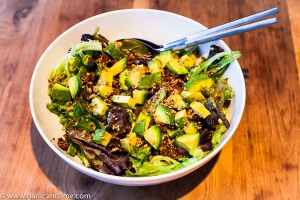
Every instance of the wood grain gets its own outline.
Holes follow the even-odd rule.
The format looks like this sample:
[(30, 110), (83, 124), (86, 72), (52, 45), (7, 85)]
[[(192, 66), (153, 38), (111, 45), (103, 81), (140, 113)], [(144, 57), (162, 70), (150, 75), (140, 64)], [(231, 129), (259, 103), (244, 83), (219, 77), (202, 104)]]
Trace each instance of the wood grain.
[(296, 56), (296, 60), (298, 68), (298, 75), (299, 85), (300, 83), (300, 43), (300, 23), (299, 25), (300, 17), (300, 13), (298, 9), (297, 4), (299, 4), (297, 0), (289, 0), (288, 2), (287, 0), (287, 5), (289, 13), (290, 24), (291, 28), (293, 41), (294, 45), (295, 54)]
[[(62, 193), (71, 194), (88, 193), (95, 199), (258, 199), (300, 199), (300, 116), (299, 97), (300, 41), (299, 18), (300, 2), (296, 0), (262, 1), (240, 0), (219, 0), (212, 3), (202, 0), (176, 0), (172, 1), (162, 0), (139, 0), (111, 1), (93, 0), (87, 1), (75, 0), (71, 1), (1, 0), (0, 5), (0, 117), (0, 144), (1, 148), (0, 155), (0, 194), (55, 194)], [(32, 120), (29, 108), (29, 86), (32, 73), (39, 58), (48, 45), (64, 31), (78, 22), (94, 15), (118, 9), (137, 8), (147, 8), (165, 10), (189, 17), (210, 27), (276, 6), (279, 6), (278, 24), (225, 39), (232, 50), (240, 50), (243, 55), (239, 62), (247, 76), (246, 83), (247, 95), (245, 111), (237, 131), (221, 152), (212, 160), (203, 167), (186, 177), (164, 184), (147, 187), (129, 187), (113, 185), (99, 181), (82, 174), (65, 163), (48, 147), (39, 134)]]

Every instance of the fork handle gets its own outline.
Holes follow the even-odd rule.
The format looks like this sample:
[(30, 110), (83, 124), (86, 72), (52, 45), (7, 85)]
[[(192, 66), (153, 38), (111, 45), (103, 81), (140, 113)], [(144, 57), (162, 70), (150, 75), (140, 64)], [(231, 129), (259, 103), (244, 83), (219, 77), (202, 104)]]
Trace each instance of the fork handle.
[(197, 45), (213, 41), (229, 36), (252, 30), (266, 26), (268, 26), (276, 23), (278, 19), (274, 18), (269, 18), (271, 19), (268, 19), (250, 24), (245, 25), (222, 31), (210, 34), (205, 36), (201, 36), (198, 38), (186, 38), (186, 40), (167, 46), (164, 46), (164, 50), (168, 50), (171, 49), (176, 50)]
[[(225, 35), (224, 37), (242, 32), (249, 31), (247, 30), (243, 31), (239, 31), (235, 28), (239, 27), (239, 26), (244, 28), (242, 28), (238, 30), (242, 30), (245, 28), (251, 30), (256, 29), (255, 26), (257, 26), (253, 24), (254, 28), (250, 28), (253, 26), (246, 26), (244, 27), (242, 25), (248, 24), (255, 21), (269, 16), (275, 14), (279, 12), (279, 10), (277, 7), (270, 9), (251, 15), (231, 22), (227, 23), (208, 29), (192, 34), (186, 37), (163, 45), (165, 50), (170, 49), (172, 49), (177, 46), (182, 46), (191, 42), (192, 41), (201, 40), (201, 38), (210, 38), (214, 38), (219, 31), (221, 35)], [(230, 30), (230, 29), (234, 30), (228, 32), (238, 32), (232, 34), (226, 35), (226, 30)], [(270, 24), (264, 25), (258, 24), (258, 28), (272, 24), (272, 20)], [(265, 20), (267, 24), (270, 21), (266, 20)], [(262, 23), (266, 23), (263, 20)], [(209, 37), (209, 35), (213, 36)], [(206, 42), (202, 42), (200, 43), (204, 43)], [(219, 39), (221, 38), (216, 38)]]

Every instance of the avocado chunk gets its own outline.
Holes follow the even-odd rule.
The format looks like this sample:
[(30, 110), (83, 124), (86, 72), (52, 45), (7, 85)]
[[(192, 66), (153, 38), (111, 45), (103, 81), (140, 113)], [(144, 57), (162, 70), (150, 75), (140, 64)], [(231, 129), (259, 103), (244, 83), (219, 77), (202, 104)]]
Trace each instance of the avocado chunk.
[(211, 89), (214, 84), (214, 81), (210, 78), (202, 74), (198, 75), (197, 75), (190, 77), (190, 78), (186, 83), (184, 87), (186, 91), (191, 92), (197, 92), (201, 91), (203, 95), (209, 95)]
[(158, 150), (161, 144), (161, 132), (158, 126), (156, 125), (155, 125), (151, 127), (144, 133), (144, 136), (145, 140), (149, 142), (152, 147), (157, 150)]
[(101, 97), (106, 98), (112, 94), (113, 90), (114, 89), (110, 86), (104, 85), (100, 85), (98, 88), (98, 92)]
[(154, 116), (155, 121), (166, 124), (173, 125), (174, 125), (175, 117), (173, 113), (172, 114), (172, 110), (164, 106), (160, 105), (158, 105), (155, 111)]
[(189, 103), (193, 102), (194, 101), (202, 101), (206, 100), (206, 99), (201, 92), (194, 92), (182, 91), (180, 95), (181, 95), (181, 96), (184, 100), (185, 101)]
[(183, 110), (181, 109), (187, 108), (187, 106), (185, 102), (181, 96), (182, 95), (176, 94), (172, 94), (174, 95), (170, 95), (167, 99), (167, 102), (171, 104), (172, 106), (172, 108), (174, 108), (178, 110)]
[(138, 134), (142, 136), (144, 135), (145, 129), (145, 125), (146, 121), (147, 120), (143, 119), (141, 120), (135, 124), (132, 130), (133, 132)]
[(126, 74), (125, 79), (125, 83), (127, 87), (132, 87), (130, 86), (138, 87), (139, 85), (139, 83), (145, 73), (147, 72), (148, 68), (146, 66), (142, 65), (138, 65), (136, 66), (130, 71)]
[(183, 127), (183, 131), (187, 134), (193, 134), (198, 132), (198, 129), (196, 127), (194, 122), (190, 122), (192, 123), (187, 123), (186, 126)]
[(130, 153), (135, 149), (137, 141), (137, 137), (135, 133), (131, 132), (125, 137), (126, 138), (120, 139), (120, 141), (121, 145), (124, 150)]
[(141, 111), (136, 121), (136, 123), (132, 131), (140, 135), (144, 135), (144, 132), (148, 129), (151, 119), (151, 117), (142, 112)]
[(78, 93), (80, 88), (79, 84), (79, 80), (77, 76), (73, 76), (68, 80), (68, 84), (71, 95), (73, 99), (75, 98)]
[[(192, 53), (192, 54), (189, 55), (189, 56), (195, 63), (196, 65), (197, 63), (196, 64), (197, 59), (197, 56), (196, 55)], [(199, 58), (203, 59), (205, 58), (201, 57)]]
[(210, 112), (202, 103), (195, 101), (191, 103), (190, 106), (196, 115), (197, 113), (197, 115), (202, 118), (206, 118), (209, 114), (210, 116)]
[(191, 69), (194, 65), (195, 63), (193, 59), (192, 57), (191, 59), (191, 57), (187, 55), (184, 55), (179, 58), (179, 63), (186, 67), (187, 69)]
[(126, 68), (124, 71), (120, 73), (119, 78), (119, 83), (122, 90), (128, 90), (129, 88), (125, 85), (125, 81), (126, 75), (128, 72), (128, 71)]
[(117, 62), (110, 68), (108, 69), (108, 73), (109, 72), (114, 76), (115, 76), (120, 73), (124, 70), (125, 70), (127, 62), (127, 58), (125, 58), (127, 57), (123, 58)]
[(157, 58), (156, 56), (155, 58), (147, 63), (149, 70), (151, 74), (158, 72), (162, 72), (162, 66), (160, 62)]
[(184, 133), (180, 130), (178, 129), (176, 130), (167, 130), (167, 135), (172, 139), (173, 139), (178, 136), (183, 134)]
[(173, 54), (171, 50), (166, 51), (162, 52), (159, 54), (159, 56), (162, 68), (163, 69), (166, 65), (167, 63), (176, 58), (174, 54)]
[(52, 95), (51, 95), (53, 99), (56, 99), (62, 101), (67, 101), (71, 100), (71, 94), (69, 88), (66, 87), (62, 85), (56, 83), (56, 84), (53, 85), (52, 91)]
[(94, 142), (103, 146), (107, 146), (110, 141), (112, 137), (112, 135), (105, 130), (103, 129), (96, 129), (94, 134), (93, 139)]
[(97, 97), (94, 97), (91, 102), (91, 109), (93, 114), (96, 115), (101, 116), (105, 115), (106, 111), (108, 110), (108, 106), (107, 105), (104, 101)]
[(187, 113), (185, 109), (183, 110), (182, 110), (176, 113), (175, 116), (175, 125), (179, 128), (183, 128), (188, 122), (187, 117)]
[(112, 99), (112, 103), (113, 102), (125, 108), (131, 109), (135, 108), (136, 103), (134, 99), (130, 96), (114, 95)]
[(174, 73), (174, 74), (179, 75), (184, 75), (189, 73), (189, 71), (182, 65), (180, 65), (177, 59), (174, 59), (170, 61), (166, 64), (167, 69)]
[(118, 60), (126, 56), (124, 56), (124, 55), (118, 47), (112, 42), (104, 49), (104, 52), (110, 55), (113, 59)]
[(106, 85), (111, 87), (112, 86), (113, 78), (113, 74), (110, 72), (106, 70), (103, 70), (101, 73), (100, 77), (97, 83), (97, 85)]
[(187, 134), (181, 135), (175, 138), (174, 145), (178, 146), (183, 148), (189, 152), (191, 149), (195, 148), (199, 145), (200, 139), (200, 135), (199, 133), (196, 133), (192, 134)]
[(137, 103), (138, 104), (143, 105), (146, 99), (147, 95), (147, 91), (143, 90), (137, 90), (137, 89), (133, 91), (133, 98)]

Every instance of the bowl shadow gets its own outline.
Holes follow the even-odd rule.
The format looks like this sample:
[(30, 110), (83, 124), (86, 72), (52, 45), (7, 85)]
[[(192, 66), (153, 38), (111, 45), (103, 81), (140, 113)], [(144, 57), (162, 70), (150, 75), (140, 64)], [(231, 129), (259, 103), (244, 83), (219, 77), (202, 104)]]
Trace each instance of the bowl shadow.
[(123, 186), (107, 183), (88, 176), (78, 171), (69, 165), (53, 152), (40, 135), (33, 121), (31, 122), (31, 142), (33, 151), (37, 162), (42, 171), (55, 186), (65, 194), (86, 194), (90, 195), (90, 199), (165, 199), (178, 199), (184, 196), (195, 188), (204, 181), (218, 160), (220, 153), (219, 153), (202, 167), (195, 171), (183, 177), (173, 181), (157, 185), (136, 187), (128, 186)]

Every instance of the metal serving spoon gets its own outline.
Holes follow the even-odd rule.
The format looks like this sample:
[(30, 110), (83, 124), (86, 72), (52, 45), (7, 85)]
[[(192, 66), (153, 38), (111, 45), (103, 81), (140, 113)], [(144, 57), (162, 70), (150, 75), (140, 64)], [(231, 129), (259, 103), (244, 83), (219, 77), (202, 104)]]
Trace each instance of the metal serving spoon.
[(177, 50), (197, 45), (217, 40), (221, 38), (233, 35), (252, 30), (266, 26), (274, 24), (277, 22), (276, 17), (260, 21), (256, 21), (261, 19), (278, 13), (280, 9), (276, 8), (269, 9), (246, 17), (221, 25), (208, 29), (198, 32), (177, 40), (164, 44), (159, 45), (151, 42), (144, 39), (134, 38), (123, 39), (117, 40), (126, 45), (133, 46), (138, 45), (141, 50), (145, 51), (145, 46), (144, 48), (142, 44), (148, 47), (149, 51), (157, 54), (164, 51), (172, 49), (173, 50)]

